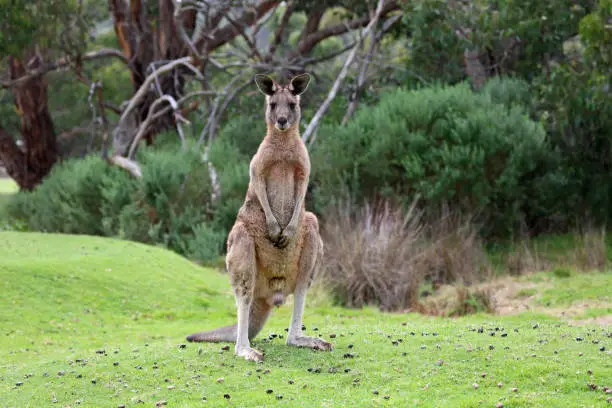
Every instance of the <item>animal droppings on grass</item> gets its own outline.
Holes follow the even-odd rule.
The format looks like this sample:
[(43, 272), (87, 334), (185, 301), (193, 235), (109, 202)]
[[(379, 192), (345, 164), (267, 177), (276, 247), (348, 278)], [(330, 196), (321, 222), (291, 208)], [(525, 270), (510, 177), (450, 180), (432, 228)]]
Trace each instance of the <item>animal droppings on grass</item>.
[(181, 349), (184, 349), (188, 346), (185, 344), (180, 344), (178, 347)]
[(273, 392), (273, 390), (271, 389), (267, 389), (266, 392), (268, 394), (272, 394)]
[(515, 387), (510, 390), (513, 392), (518, 392), (518, 388)]
[(348, 373), (352, 370), (349, 368), (345, 368), (344, 371), (346, 373)]
[(598, 349), (602, 352), (603, 352), (607, 349), (603, 346), (602, 346)]
[(333, 333), (328, 336), (333, 339), (334, 338), (336, 338), (336, 334)]
[(288, 384), (293, 385), (294, 384), (294, 380), (290, 380), (289, 379)]
[(271, 373), (271, 370), (269, 369), (265, 369), (267, 370), (264, 370), (263, 374), (267, 374)]
[(373, 393), (374, 395), (378, 395), (380, 393), (376, 390), (374, 390)]
[(17, 381), (15, 385), (18, 387), (19, 387), (23, 385), (23, 382), (19, 381), (18, 383)]
[(97, 382), (97, 381), (95, 378), (91, 380), (91, 383), (95, 385)]
[(114, 363), (113, 361), (113, 366), (119, 366), (119, 362), (115, 361)]
[(389, 400), (390, 398), (390, 396), (389, 395), (385, 395), (383, 398), (386, 400)]
[(343, 358), (354, 358), (354, 354), (350, 353), (345, 353), (343, 356)]
[(228, 393), (224, 394), (224, 398), (226, 399), (230, 399), (231, 398), (230, 394), (226, 394)]
[(102, 355), (106, 354), (106, 351), (103, 349), (99, 350), (98, 351), (97, 349), (96, 354), (100, 354)]
[(484, 372), (482, 374), (481, 372), (481, 377), (484, 378), (488, 375), (486, 374), (488, 373)]
[(216, 382), (219, 383), (221, 383), (225, 381), (226, 380), (222, 377), (218, 378), (217, 378)]
[(539, 328), (539, 323), (537, 323), (533, 325), (533, 329), (535, 329)]
[(504, 407), (503, 403), (499, 402), (496, 403), (496, 408), (502, 408)]
[(503, 387), (503, 383), (502, 382), (498, 382), (497, 385), (498, 389), (499, 388)]
[(60, 376), (64, 376), (65, 374), (65, 372), (63, 371), (58, 371), (57, 375)]
[(576, 337), (576, 341), (580, 341), (578, 342), (585, 340), (581, 337)]
[(501, 334), (501, 337), (507, 337), (508, 334), (504, 332), (504, 333)]
[(477, 383), (473, 383), (473, 387), (474, 389), (478, 389), (479, 388), (479, 384)]
[(483, 327), (479, 327), (477, 331), (479, 332), (477, 333), (483, 333), (484, 331)]
[(282, 395), (278, 395), (275, 397), (279, 400), (283, 399), (283, 396)]

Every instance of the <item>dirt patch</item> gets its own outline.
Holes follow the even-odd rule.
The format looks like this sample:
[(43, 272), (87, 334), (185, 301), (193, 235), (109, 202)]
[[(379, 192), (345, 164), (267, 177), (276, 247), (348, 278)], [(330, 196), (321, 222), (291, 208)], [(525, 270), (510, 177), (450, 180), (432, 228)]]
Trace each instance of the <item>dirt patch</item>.
[(576, 320), (569, 320), (569, 323), (574, 326), (591, 325), (612, 326), (612, 315), (606, 315), (604, 316), (600, 316), (591, 318)]
[[(512, 315), (530, 311), (542, 313), (565, 319), (572, 324), (578, 325), (591, 324), (606, 326), (612, 325), (612, 315), (607, 315), (589, 318), (581, 318), (589, 309), (598, 308), (607, 308), (612, 307), (611, 303), (594, 300), (574, 302), (571, 306), (560, 308), (547, 307), (537, 302), (538, 296), (552, 285), (545, 281), (537, 282), (525, 281), (512, 277), (503, 277), (490, 282), (472, 286), (472, 290), (481, 291), (489, 294), (493, 310), (496, 315)], [(423, 304), (434, 305), (443, 311), (455, 299), (456, 288), (449, 285), (442, 285), (434, 296), (427, 297)]]

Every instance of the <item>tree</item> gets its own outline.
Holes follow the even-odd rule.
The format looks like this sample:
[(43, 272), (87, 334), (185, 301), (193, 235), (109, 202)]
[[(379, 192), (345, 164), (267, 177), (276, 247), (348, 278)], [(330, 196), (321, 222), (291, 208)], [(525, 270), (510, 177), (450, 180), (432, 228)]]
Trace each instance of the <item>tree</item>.
[[(326, 40), (368, 25), (373, 15), (372, 3), (355, 0), (326, 1), (322, 4), (311, 1), (245, 0), (190, 1), (162, 0), (153, 3), (142, 0), (108, 0), (108, 11), (112, 19), (119, 50), (103, 49), (87, 52), (89, 32), (87, 27), (100, 16), (89, 16), (87, 0), (50, 0), (44, 8), (21, 0), (0, 0), (1, 4), (11, 9), (9, 23), (2, 26), (2, 39), (19, 37), (20, 44), (41, 52), (15, 56), (22, 47), (4, 49), (17, 68), (1, 84), (12, 91), (18, 112), (21, 116), (23, 146), (18, 146), (4, 128), (0, 133), (0, 158), (10, 170), (9, 174), (25, 189), (31, 189), (43, 179), (57, 158), (56, 133), (48, 112), (45, 74), (53, 70), (70, 68), (81, 83), (88, 85), (94, 120), (102, 124), (103, 156), (138, 176), (140, 170), (134, 160), (139, 143), (143, 140), (150, 144), (161, 130), (176, 126), (180, 136), (184, 139), (181, 124), (187, 122), (185, 116), (197, 109), (206, 117), (206, 125), (199, 137), (200, 144), (212, 140), (225, 111), (232, 101), (251, 81), (253, 72), (274, 71), (283, 74), (308, 71), (315, 65), (332, 59), (355, 46), (354, 42), (327, 55), (313, 57), (313, 49)], [(104, 83), (88, 76), (84, 65), (89, 61), (112, 57), (122, 60), (129, 71), (132, 84), (132, 97), (118, 107), (104, 101)], [(295, 48), (283, 47), (289, 37), (288, 27), (292, 17), (308, 11)], [(322, 26), (321, 22), (327, 9), (342, 9), (340, 21)], [(381, 11), (380, 19), (399, 8), (399, 2), (388, 0)], [(274, 32), (267, 41), (262, 41), (261, 31), (265, 27)], [(111, 123), (107, 111), (119, 116), (117, 123)], [(58, 33), (59, 43), (50, 41)]]

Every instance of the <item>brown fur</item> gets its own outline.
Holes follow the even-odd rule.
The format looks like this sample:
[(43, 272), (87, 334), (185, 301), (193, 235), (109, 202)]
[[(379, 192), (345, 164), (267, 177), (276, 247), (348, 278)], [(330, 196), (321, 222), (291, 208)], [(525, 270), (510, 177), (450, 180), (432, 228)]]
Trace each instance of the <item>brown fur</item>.
[[(191, 341), (236, 341), (236, 354), (251, 360), (262, 360), (264, 355), (250, 347), (249, 341), (261, 330), (273, 306), (280, 306), (289, 294), (294, 294), (295, 301), (294, 312), (287, 341), (291, 345), (330, 350), (332, 345), (320, 339), (301, 336), (301, 324), (305, 296), (322, 255), (323, 247), (316, 216), (304, 209), (304, 198), (309, 180), (310, 162), (307, 150), (299, 134), (300, 109), (298, 96), (308, 87), (309, 75), (295, 76), (288, 85), (282, 86), (266, 76), (257, 75), (256, 82), (259, 88), (266, 96), (266, 113), (267, 133), (250, 164), (250, 180), (245, 200), (238, 213), (236, 221), (228, 237), (226, 263), (236, 298), (238, 310), (238, 325), (192, 335), (187, 338)], [(241, 319), (248, 319), (248, 339), (241, 338), (240, 329)]]

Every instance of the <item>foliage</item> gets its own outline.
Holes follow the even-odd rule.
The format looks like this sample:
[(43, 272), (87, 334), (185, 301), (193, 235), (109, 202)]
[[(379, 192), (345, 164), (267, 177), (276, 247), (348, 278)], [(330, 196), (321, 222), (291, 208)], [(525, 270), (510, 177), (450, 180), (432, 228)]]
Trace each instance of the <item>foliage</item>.
[(184, 152), (177, 148), (160, 151), (146, 148), (138, 153), (143, 169), (143, 179), (133, 180), (126, 172), (95, 157), (68, 160), (55, 167), (47, 179), (32, 192), (20, 192), (9, 202), (7, 210), (12, 219), (17, 222), (23, 222), (29, 230), (37, 231), (112, 236), (153, 244), (161, 244), (181, 254), (192, 256), (197, 260), (208, 261), (219, 254), (226, 235), (224, 231), (213, 227), (211, 219), (213, 211), (211, 200), (212, 189), (208, 169), (201, 161), (200, 154), (194, 149)]
[(528, 119), (524, 110), (518, 106), (506, 106), (494, 103), (488, 94), (472, 92), (466, 84), (451, 87), (438, 86), (412, 91), (400, 89), (387, 94), (378, 105), (367, 109), (361, 109), (346, 127), (330, 126), (321, 128), (319, 138), (312, 152), (313, 180), (316, 186), (317, 209), (321, 211), (345, 189), (355, 200), (370, 199), (379, 196), (392, 198), (400, 202), (409, 203), (414, 197), (421, 196), (423, 208), (438, 209), (444, 204), (471, 214), (478, 214), (481, 221), (486, 220), (486, 233), (507, 233), (517, 228), (535, 212), (542, 210), (541, 195), (531, 193), (555, 181), (547, 171), (549, 156), (542, 126)]
[(580, 20), (593, 6), (593, 1), (588, 1), (578, 6), (573, 0), (559, 0), (544, 2), (534, 2), (527, 0), (488, 0), (470, 3), (435, 1), (408, 2), (405, 9), (404, 24), (411, 35), (408, 40), (412, 51), (409, 67), (423, 77), (432, 80), (454, 83), (465, 78), (463, 56), (465, 50), (479, 50), (488, 61), (484, 67), (493, 73), (517, 75), (530, 80), (538, 76), (542, 69), (546, 69), (551, 60), (563, 56), (563, 42), (577, 34)]
[[(260, 366), (235, 357), (219, 343), (186, 344), (185, 334), (236, 323), (235, 301), (226, 275), (197, 266), (168, 251), (123, 241), (80, 236), (12, 233), (0, 233), (0, 308), (3, 312), (0, 341), (0, 393), (6, 406), (48, 406), (55, 397), (58, 406), (147, 406), (164, 405), (182, 407), (229, 404), (237, 406), (412, 406), (495, 406), (496, 402), (519, 407), (605, 406), (607, 396), (601, 388), (593, 390), (585, 384), (609, 385), (609, 329), (591, 324), (571, 325), (564, 319), (531, 312), (513, 316), (479, 314), (455, 319), (421, 316), (415, 313), (382, 313), (370, 307), (349, 310), (308, 301), (304, 316), (305, 334), (328, 338), (334, 333), (334, 351), (322, 353), (284, 345), (292, 311), (290, 304), (277, 309), (253, 344), (265, 352), (265, 360)], [(545, 292), (556, 307), (566, 304), (553, 299), (571, 299), (577, 302), (609, 296), (612, 274), (608, 273), (548, 280), (541, 289), (580, 289), (587, 279), (598, 284), (589, 286), (590, 293)], [(48, 385), (54, 393), (40, 392)], [(40, 339), (40, 345), (32, 345), (32, 339)]]
[(37, 45), (47, 52), (61, 49), (73, 54), (82, 53), (86, 50), (89, 40), (91, 25), (102, 17), (98, 1), (57, 0), (48, 0), (36, 3), (23, 0), (0, 0), (0, 14), (3, 18), (0, 22), (0, 55), (11, 55), (20, 57), (33, 49), (33, 45)]
[(601, 28), (605, 22), (612, 15), (612, 11), (604, 11), (611, 6), (603, 0), (599, 9), (582, 20), (580, 26), (581, 40), (584, 45), (583, 55), (569, 60), (554, 67), (549, 74), (534, 82), (539, 112), (546, 124), (552, 145), (560, 152), (562, 159), (562, 169), (565, 181), (563, 187), (563, 200), (558, 201), (558, 211), (571, 217), (587, 217), (601, 224), (612, 217), (612, 183), (610, 179), (610, 157), (612, 153), (612, 94), (610, 90), (610, 63), (612, 59), (612, 35)]

